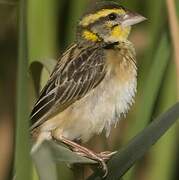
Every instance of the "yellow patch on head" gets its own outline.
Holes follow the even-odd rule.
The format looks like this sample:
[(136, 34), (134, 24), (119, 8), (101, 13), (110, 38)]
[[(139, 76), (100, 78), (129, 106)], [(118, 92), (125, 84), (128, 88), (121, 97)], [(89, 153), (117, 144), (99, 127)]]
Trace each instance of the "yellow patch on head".
[(126, 27), (124, 28), (120, 26), (116, 26), (112, 29), (111, 33), (111, 37), (117, 40), (120, 40), (127, 39), (129, 35), (131, 27), (130, 29), (130, 27)]
[(93, 41), (94, 42), (101, 41), (99, 37), (95, 34), (87, 30), (84, 30), (82, 35), (86, 40)]
[(105, 17), (110, 14), (113, 13), (121, 14), (125, 14), (125, 11), (122, 9), (103, 9), (93, 14), (90, 14), (86, 16), (80, 21), (80, 25), (84, 26), (84, 27), (89, 25), (89, 24), (93, 23), (99, 19), (103, 17)]

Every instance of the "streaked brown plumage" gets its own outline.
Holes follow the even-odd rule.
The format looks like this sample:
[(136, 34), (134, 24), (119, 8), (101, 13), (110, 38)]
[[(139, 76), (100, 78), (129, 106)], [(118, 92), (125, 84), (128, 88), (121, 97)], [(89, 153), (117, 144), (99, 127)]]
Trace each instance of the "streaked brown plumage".
[[(50, 119), (49, 123), (52, 123), (52, 117), (54, 117), (58, 114), (66, 109), (72, 104), (76, 101), (79, 100), (90, 92), (94, 88), (99, 89), (95, 86), (98, 86), (105, 77), (106, 73), (115, 73), (114, 76), (121, 76), (115, 81), (118, 81), (125, 84), (130, 78), (134, 78), (133, 86), (135, 86), (131, 89), (135, 92), (136, 84), (135, 80), (136, 76), (135, 53), (132, 44), (130, 49), (126, 49), (126, 47), (123, 43), (115, 45), (115, 47), (92, 47), (84, 51), (82, 47), (78, 59), (73, 59), (73, 53), (77, 53), (78, 50), (77, 45), (73, 45), (68, 52), (63, 55), (61, 59), (56, 66), (48, 82), (44, 88), (41, 94), (39, 99), (36, 103), (32, 112), (32, 118), (33, 124), (31, 128), (32, 130), (37, 128)], [(129, 69), (130, 72), (135, 71), (132, 73), (126, 73)], [(124, 63), (127, 63), (125, 68), (123, 68)], [(129, 101), (132, 101), (132, 97), (131, 97)], [(86, 57), (85, 61), (82, 60)], [(115, 56), (119, 56), (116, 59)], [(125, 114), (125, 111), (121, 112)], [(55, 129), (55, 127), (49, 130)], [(122, 72), (123, 76), (120, 75)], [(75, 139), (79, 137), (74, 137)], [(63, 120), (67, 121), (66, 119)]]
[[(96, 46), (92, 46), (87, 48), (79, 48), (77, 44), (75, 44), (65, 53), (57, 64), (49, 80), (43, 90), (38, 101), (36, 103), (33, 110), (31, 115), (31, 119), (33, 124), (31, 128), (33, 129), (39, 126), (46, 120), (53, 116), (57, 113), (59, 113), (65, 109), (77, 100), (81, 98), (87, 94), (90, 90), (97, 86), (104, 77), (105, 73), (104, 53), (101, 47)], [(51, 109), (53, 106), (53, 110)]]
[(43, 89), (38, 100), (33, 109), (31, 115), (31, 120), (32, 124), (31, 129), (32, 136), (36, 139), (34, 150), (45, 140), (55, 139), (63, 142), (71, 146), (73, 150), (77, 149), (79, 153), (92, 159), (100, 161), (105, 171), (107, 172), (106, 166), (104, 160), (108, 159), (112, 154), (106, 155), (101, 155), (90, 152), (85, 148), (74, 143), (71, 141), (80, 140), (83, 142), (87, 141), (95, 134), (100, 134), (104, 128), (108, 137), (110, 131), (111, 125), (115, 125), (122, 114), (126, 113), (133, 102), (133, 98), (136, 92), (137, 80), (137, 72), (134, 47), (127, 39), (132, 25), (140, 22), (145, 19), (136, 13), (132, 13), (124, 8), (113, 3), (109, 3), (101, 5), (97, 9), (86, 14), (81, 20), (78, 25), (77, 40), (62, 56), (59, 60), (47, 83)]

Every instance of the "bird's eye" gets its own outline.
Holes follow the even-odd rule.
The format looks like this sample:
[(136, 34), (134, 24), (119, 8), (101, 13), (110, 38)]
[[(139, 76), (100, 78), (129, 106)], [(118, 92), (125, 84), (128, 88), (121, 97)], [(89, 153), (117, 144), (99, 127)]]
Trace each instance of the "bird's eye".
[(118, 16), (114, 13), (110, 13), (112, 14), (108, 14), (110, 15), (108, 16), (110, 20), (115, 20), (117, 17)]

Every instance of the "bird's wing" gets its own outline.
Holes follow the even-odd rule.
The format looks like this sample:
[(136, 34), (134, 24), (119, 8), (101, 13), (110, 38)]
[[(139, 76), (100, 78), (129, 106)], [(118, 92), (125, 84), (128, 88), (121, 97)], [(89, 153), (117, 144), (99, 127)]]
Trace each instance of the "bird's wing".
[(89, 47), (85, 49), (77, 47), (79, 45), (74, 45), (64, 53), (55, 68), (51, 75), (49, 80), (43, 89), (38, 100), (35, 105), (33, 109), (30, 117), (32, 126), (31, 125), (31, 130), (39, 126), (44, 122), (58, 113), (62, 112), (64, 110), (73, 103), (78, 100), (85, 96), (88, 92), (94, 88), (101, 82), (105, 75), (105, 69), (104, 54), (103, 50), (98, 47), (92, 46), (94, 47)]

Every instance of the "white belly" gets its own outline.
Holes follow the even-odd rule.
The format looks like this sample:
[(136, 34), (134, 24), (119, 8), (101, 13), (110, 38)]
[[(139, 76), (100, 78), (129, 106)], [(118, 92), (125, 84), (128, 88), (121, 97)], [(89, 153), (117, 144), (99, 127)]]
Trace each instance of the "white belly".
[[(88, 140), (92, 135), (101, 133), (104, 128), (106, 132), (107, 137), (110, 133), (111, 125), (115, 125), (120, 118), (122, 114), (126, 113), (133, 102), (133, 98), (135, 94), (137, 82), (136, 81), (136, 76), (124, 83), (116, 82), (115, 78), (107, 76), (104, 81), (87, 95), (87, 96), (76, 102), (69, 108), (64, 111), (54, 118), (54, 122), (59, 122), (59, 126), (57, 130), (59, 134), (71, 140), (78, 139), (82, 140), (84, 142)], [(51, 126), (52, 124), (52, 120), (50, 120)], [(67, 119), (62, 119), (65, 117)]]

